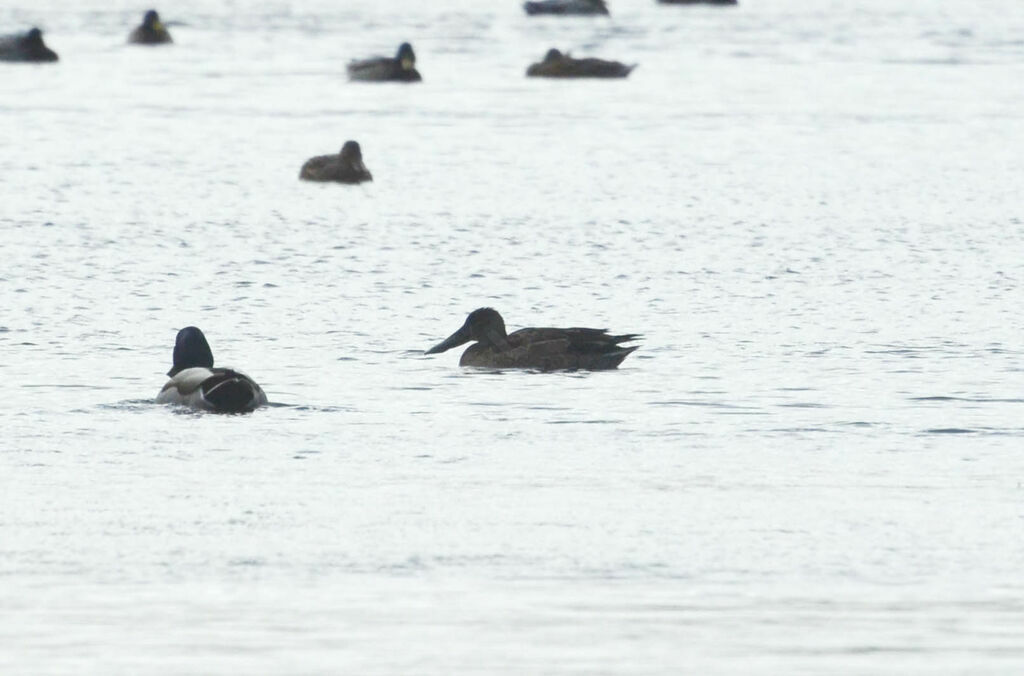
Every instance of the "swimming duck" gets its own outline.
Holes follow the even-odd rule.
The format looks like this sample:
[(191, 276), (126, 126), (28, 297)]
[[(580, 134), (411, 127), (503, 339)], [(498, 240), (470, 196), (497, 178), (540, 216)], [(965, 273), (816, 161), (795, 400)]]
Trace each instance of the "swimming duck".
[(527, 76), (540, 77), (567, 78), (626, 78), (637, 65), (628, 65), (615, 61), (610, 61), (594, 58), (575, 59), (568, 54), (563, 54), (557, 49), (552, 48), (546, 54), (543, 61), (530, 65), (526, 72)]
[(173, 42), (172, 38), (164, 25), (162, 24), (156, 11), (151, 9), (145, 13), (143, 23), (132, 31), (129, 36), (128, 42), (133, 44), (148, 45), (168, 44)]
[(363, 162), (360, 145), (355, 141), (349, 140), (343, 146), (338, 154), (313, 157), (305, 162), (300, 171), (300, 179), (314, 181), (333, 181), (354, 184), (366, 181), (373, 181), (372, 176)]
[(538, 1), (529, 1), (524, 4), (524, 9), (528, 15), (548, 14), (561, 15), (610, 15), (605, 0), (540, 0)]
[(415, 69), (415, 55), (410, 44), (406, 42), (401, 44), (395, 57), (375, 57), (363, 60), (353, 60), (346, 66), (350, 81), (389, 81), (418, 82), (422, 80), (420, 73)]
[(197, 409), (221, 413), (239, 413), (248, 412), (268, 403), (265, 393), (250, 377), (240, 372), (225, 368), (214, 368), (212, 352), (202, 330), (190, 325), (178, 332), (173, 353), (173, 367), (166, 373), (171, 379), (165, 384), (156, 398), (156, 403), (185, 405)]
[(34, 27), (23, 35), (15, 35), (0, 37), (0, 61), (25, 62), (58, 62), (58, 55), (44, 44), (42, 38), (42, 31), (38, 28)]
[(507, 334), (502, 316), (493, 308), (480, 308), (470, 313), (462, 327), (442, 342), (428, 350), (425, 354), (437, 354), (471, 341), (477, 341), (465, 350), (460, 359), (460, 365), (490, 368), (525, 368), (545, 371), (556, 370), (600, 370), (616, 368), (637, 346), (624, 347), (619, 344), (640, 338), (638, 334), (609, 335), (605, 329), (582, 328), (526, 328)]

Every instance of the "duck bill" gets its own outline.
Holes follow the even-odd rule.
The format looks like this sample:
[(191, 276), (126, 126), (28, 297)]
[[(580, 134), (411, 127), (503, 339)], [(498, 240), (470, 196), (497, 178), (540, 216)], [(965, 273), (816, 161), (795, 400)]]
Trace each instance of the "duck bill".
[(471, 333), (468, 325), (463, 325), (462, 327), (446, 339), (440, 343), (426, 351), (425, 354), (434, 354), (441, 353), (470, 341), (471, 339)]

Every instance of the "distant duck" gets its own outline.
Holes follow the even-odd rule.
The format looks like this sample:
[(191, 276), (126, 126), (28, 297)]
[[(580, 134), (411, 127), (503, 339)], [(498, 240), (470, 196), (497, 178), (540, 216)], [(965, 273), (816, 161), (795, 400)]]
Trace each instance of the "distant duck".
[(610, 15), (605, 0), (540, 0), (538, 1), (529, 1), (524, 4), (524, 8), (527, 14), (532, 15), (550, 14), (557, 15)]
[(338, 154), (313, 157), (305, 162), (300, 171), (300, 179), (305, 180), (326, 182), (331, 181), (343, 183), (355, 184), (373, 180), (372, 176), (363, 162), (362, 158), (361, 149), (358, 142), (350, 140), (345, 143)]
[(363, 60), (353, 60), (348, 64), (347, 69), (350, 81), (387, 81), (418, 82), (422, 80), (420, 73), (415, 68), (416, 57), (410, 44), (406, 42), (401, 44), (395, 57), (375, 57)]
[(490, 368), (524, 368), (544, 371), (559, 370), (603, 370), (616, 368), (637, 346), (624, 347), (620, 344), (638, 339), (638, 334), (609, 335), (605, 329), (582, 328), (526, 328), (507, 334), (502, 316), (493, 308), (480, 308), (470, 313), (462, 327), (442, 342), (428, 350), (426, 354), (440, 353), (471, 341), (477, 341), (465, 350), (460, 359), (459, 365)]
[(23, 35), (13, 35), (0, 37), (0, 61), (19, 62), (58, 62), (58, 55), (44, 44), (42, 38), (42, 31), (38, 28), (34, 27)]
[(157, 12), (151, 9), (145, 13), (143, 23), (132, 31), (129, 36), (128, 42), (132, 44), (149, 45), (155, 45), (172, 43), (173, 41), (167, 29), (161, 22)]
[(737, 5), (739, 0), (657, 0), (661, 4), (697, 5)]
[(156, 398), (156, 403), (184, 405), (197, 409), (221, 413), (239, 413), (248, 412), (268, 403), (265, 393), (251, 378), (240, 372), (225, 368), (214, 368), (212, 352), (202, 331), (194, 326), (189, 326), (178, 332), (173, 353), (173, 368), (166, 374), (172, 378), (165, 384)]
[(563, 54), (559, 50), (552, 48), (546, 54), (543, 61), (531, 65), (527, 70), (527, 76), (538, 77), (565, 78), (626, 78), (637, 65), (626, 65), (620, 62), (591, 58), (576, 59), (567, 54)]

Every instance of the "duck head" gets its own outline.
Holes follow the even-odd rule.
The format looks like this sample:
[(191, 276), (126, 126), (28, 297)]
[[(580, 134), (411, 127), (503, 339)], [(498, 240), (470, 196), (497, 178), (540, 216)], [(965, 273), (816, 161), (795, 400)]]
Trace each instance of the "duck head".
[(343, 164), (359, 171), (368, 171), (363, 162), (360, 144), (354, 140), (350, 140), (345, 142), (339, 153), (340, 159)]
[(182, 370), (197, 367), (212, 368), (214, 361), (211, 349), (202, 331), (198, 327), (190, 326), (180, 330), (177, 335), (173, 355), (173, 368), (166, 374), (172, 377)]
[(158, 13), (154, 10), (150, 9), (144, 14), (143, 27), (152, 31), (162, 31), (164, 28), (160, 21)]
[(408, 71), (413, 70), (415, 66), (415, 55), (410, 44), (405, 42), (400, 45), (396, 57), (400, 64), (403, 71)]
[(36, 27), (32, 27), (26, 34), (23, 39), (24, 41), (24, 45), (28, 47), (43, 48), (44, 46), (42, 38), (42, 31)]
[(507, 335), (503, 319), (497, 311), (491, 308), (480, 308), (470, 313), (462, 327), (442, 342), (428, 350), (425, 354), (434, 354), (443, 352), (468, 342), (473, 341), (486, 345), (504, 349), (508, 347), (506, 339)]
[(545, 63), (551, 63), (561, 61), (563, 58), (563, 54), (559, 50), (555, 48), (550, 48), (546, 54), (543, 61)]

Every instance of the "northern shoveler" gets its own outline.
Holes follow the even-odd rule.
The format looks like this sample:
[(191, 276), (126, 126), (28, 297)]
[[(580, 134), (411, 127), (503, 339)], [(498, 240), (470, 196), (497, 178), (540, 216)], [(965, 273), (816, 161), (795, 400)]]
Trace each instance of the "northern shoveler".
[(352, 61), (346, 66), (350, 81), (387, 81), (418, 82), (423, 79), (415, 67), (416, 57), (410, 44), (406, 42), (401, 44), (395, 57), (375, 57), (367, 59)]
[(157, 12), (151, 9), (146, 12), (142, 24), (134, 29), (129, 35), (128, 42), (132, 44), (149, 45), (155, 45), (172, 43), (173, 41), (167, 29), (161, 22)]
[(526, 76), (560, 78), (626, 78), (637, 65), (626, 65), (620, 62), (591, 58), (576, 59), (567, 54), (563, 54), (557, 49), (552, 48), (546, 54), (543, 61), (530, 65), (527, 71)]
[(58, 62), (58, 55), (44, 44), (42, 38), (42, 31), (38, 28), (34, 27), (23, 35), (15, 35), (0, 37), (0, 61), (21, 62)]
[(300, 179), (312, 181), (331, 181), (354, 184), (366, 181), (373, 181), (372, 176), (363, 162), (362, 158), (361, 149), (358, 142), (350, 140), (345, 143), (338, 154), (313, 157), (305, 162), (300, 171)]
[(605, 0), (540, 0), (538, 1), (529, 1), (524, 4), (524, 10), (530, 15), (550, 14), (559, 15), (610, 15)]
[(616, 368), (637, 346), (622, 347), (621, 343), (635, 341), (640, 334), (609, 335), (605, 329), (582, 328), (526, 328), (507, 334), (502, 316), (493, 308), (480, 308), (470, 313), (462, 327), (442, 342), (428, 350), (425, 354), (437, 354), (471, 341), (477, 341), (465, 350), (460, 359), (460, 365), (490, 368), (524, 368), (544, 371), (559, 370), (600, 370)]

